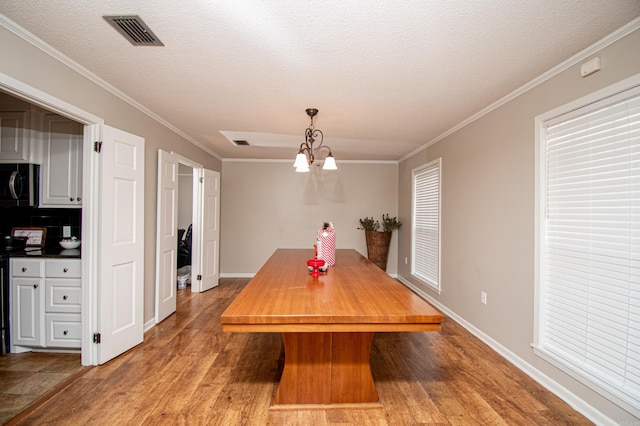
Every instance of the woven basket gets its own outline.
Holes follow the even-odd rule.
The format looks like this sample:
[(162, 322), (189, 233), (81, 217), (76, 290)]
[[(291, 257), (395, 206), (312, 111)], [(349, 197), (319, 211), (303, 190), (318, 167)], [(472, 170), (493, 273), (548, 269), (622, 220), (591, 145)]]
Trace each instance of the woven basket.
[(367, 248), (367, 255), (369, 260), (385, 271), (386, 271), (387, 262), (392, 232), (369, 231), (365, 229), (365, 233)]

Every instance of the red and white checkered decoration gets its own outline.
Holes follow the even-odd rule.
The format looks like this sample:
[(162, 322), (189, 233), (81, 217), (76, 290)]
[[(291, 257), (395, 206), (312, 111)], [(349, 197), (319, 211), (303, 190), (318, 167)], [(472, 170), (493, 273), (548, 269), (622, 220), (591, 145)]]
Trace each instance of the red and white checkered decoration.
[(335, 257), (335, 234), (333, 230), (320, 229), (317, 234), (318, 238), (320, 239), (321, 245), (321, 253), (318, 253), (319, 257), (324, 260), (327, 266), (333, 266), (336, 260)]

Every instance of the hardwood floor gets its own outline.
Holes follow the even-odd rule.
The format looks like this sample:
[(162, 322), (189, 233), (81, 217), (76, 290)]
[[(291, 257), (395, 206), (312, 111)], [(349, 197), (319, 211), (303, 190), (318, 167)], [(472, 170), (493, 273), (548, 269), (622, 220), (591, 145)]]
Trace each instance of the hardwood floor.
[(178, 312), (149, 331), (143, 344), (102, 366), (92, 368), (65, 389), (37, 408), (13, 419), (9, 424), (100, 425), (155, 425), (159, 424), (186, 425), (208, 424), (215, 425), (325, 425), (338, 424), (365, 425), (412, 424), (467, 425), (503, 424), (514, 425), (582, 425), (590, 422), (505, 360), (449, 318), (445, 318), (441, 333), (379, 333), (375, 334), (371, 357), (372, 373), (384, 408), (356, 410), (269, 411), (282, 370), (282, 343), (280, 334), (260, 333), (222, 333), (219, 316), (248, 280), (223, 279), (219, 287), (201, 294), (192, 294), (187, 290), (179, 291)]

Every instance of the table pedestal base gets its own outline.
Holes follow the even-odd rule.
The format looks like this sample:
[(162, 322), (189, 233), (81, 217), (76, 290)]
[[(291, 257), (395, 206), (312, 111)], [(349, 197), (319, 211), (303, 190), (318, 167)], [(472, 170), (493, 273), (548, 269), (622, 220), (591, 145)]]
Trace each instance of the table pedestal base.
[(328, 405), (340, 408), (352, 407), (367, 408), (381, 408), (371, 372), (370, 363), (370, 353), (374, 332), (287, 332), (282, 334), (285, 353), (285, 363), (280, 383), (276, 393), (274, 409), (308, 409), (319, 408), (326, 409)]

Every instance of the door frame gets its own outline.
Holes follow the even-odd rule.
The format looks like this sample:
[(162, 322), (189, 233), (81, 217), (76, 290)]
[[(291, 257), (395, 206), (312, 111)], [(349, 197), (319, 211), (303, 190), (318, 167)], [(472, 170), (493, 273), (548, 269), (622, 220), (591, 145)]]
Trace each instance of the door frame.
[[(192, 168), (192, 177), (193, 181), (192, 188), (192, 254), (192, 265), (196, 265), (191, 271), (191, 292), (202, 292), (201, 283), (196, 277), (202, 273), (202, 248), (203, 240), (202, 236), (203, 228), (203, 205), (202, 181), (205, 169), (203, 165), (173, 151), (167, 153), (176, 158), (177, 163)], [(160, 283), (156, 276), (155, 283), (155, 288), (156, 294), (160, 291), (159, 287)], [(156, 226), (160, 227), (161, 219), (158, 217), (156, 221)], [(156, 259), (158, 249), (156, 241)], [(156, 265), (156, 271), (158, 270)]]
[[(201, 281), (197, 280), (197, 276), (201, 274), (200, 270), (202, 251), (201, 246), (202, 242), (202, 215), (201, 211), (202, 201), (200, 177), (203, 166), (173, 151), (169, 152), (158, 148), (158, 173), (156, 179), (157, 191), (156, 230), (155, 259), (155, 324), (159, 323), (167, 317), (163, 311), (161, 318), (160, 298), (163, 293), (163, 285), (167, 285), (158, 275), (167, 268), (163, 265), (164, 257), (161, 252), (161, 243), (162, 227), (165, 222), (165, 212), (161, 203), (163, 184), (161, 157), (166, 160), (171, 157), (171, 162), (177, 166), (175, 172), (177, 176), (175, 199), (179, 201), (180, 187), (180, 178), (179, 174), (180, 164), (191, 169), (192, 183), (192, 190), (191, 221), (192, 231), (191, 264), (192, 265), (190, 279), (192, 292), (200, 292)], [(175, 301), (177, 284), (174, 278), (172, 283), (174, 292), (172, 297)], [(175, 257), (171, 261), (175, 264), (177, 260), (177, 246)]]
[(97, 267), (99, 224), (99, 216), (98, 201), (100, 184), (99, 179), (99, 158), (93, 154), (93, 142), (102, 140), (102, 127), (104, 123), (103, 119), (84, 110), (0, 72), (0, 89), (17, 97), (55, 113), (71, 119), (84, 125), (83, 140), (83, 169), (82, 176), (83, 182), (82, 199), (83, 197), (81, 232), (83, 242), (81, 246), (82, 288), (82, 300), (81, 321), (82, 327), (81, 350), (81, 365), (98, 365), (98, 351), (91, 338), (94, 331), (98, 329), (98, 292), (99, 272)]
[[(175, 156), (179, 165), (181, 164), (186, 166), (192, 168), (192, 206), (191, 211), (192, 217), (191, 221), (192, 227), (192, 241), (191, 262), (192, 266), (191, 273), (191, 292), (200, 292), (200, 281), (197, 280), (197, 275), (201, 273), (200, 268), (202, 252), (201, 243), (202, 245), (202, 216), (201, 212), (202, 206), (202, 198), (200, 188), (200, 176), (203, 165), (172, 151), (171, 154)], [(179, 184), (177, 197), (179, 196)], [(194, 264), (199, 266), (193, 268)]]

